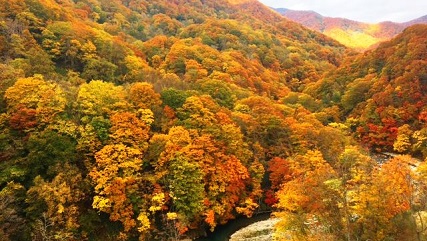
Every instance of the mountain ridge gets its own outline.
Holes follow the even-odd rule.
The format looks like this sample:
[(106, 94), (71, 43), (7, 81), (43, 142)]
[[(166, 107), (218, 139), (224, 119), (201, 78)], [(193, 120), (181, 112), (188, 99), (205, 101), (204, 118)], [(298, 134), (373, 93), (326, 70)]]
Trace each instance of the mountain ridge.
[(276, 8), (275, 10), (290, 20), (297, 22), (311, 29), (322, 33), (349, 47), (362, 51), (374, 47), (380, 42), (390, 39), (403, 31), (405, 28), (415, 24), (422, 24), (427, 23), (427, 15), (405, 22), (401, 23), (386, 21), (372, 24), (344, 18), (336, 17), (330, 17), (324, 16), (314, 11), (294, 10), (283, 8)]

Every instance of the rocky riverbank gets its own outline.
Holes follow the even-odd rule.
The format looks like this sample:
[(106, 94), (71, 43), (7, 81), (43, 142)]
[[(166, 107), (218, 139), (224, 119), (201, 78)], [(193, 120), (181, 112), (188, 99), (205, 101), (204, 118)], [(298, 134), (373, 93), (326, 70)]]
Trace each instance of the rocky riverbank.
[(279, 220), (280, 219), (267, 219), (269, 220), (260, 221), (252, 224), (246, 227), (239, 230), (232, 235), (231, 236), (229, 240), (232, 241), (272, 241), (272, 237), (274, 226)]

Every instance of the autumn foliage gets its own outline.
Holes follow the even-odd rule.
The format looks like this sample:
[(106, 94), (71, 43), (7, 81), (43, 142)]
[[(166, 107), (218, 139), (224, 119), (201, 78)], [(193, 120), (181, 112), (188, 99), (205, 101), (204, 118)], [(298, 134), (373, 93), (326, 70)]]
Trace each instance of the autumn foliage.
[[(0, 2), (0, 240), (175, 240), (199, 237), (241, 216), (250, 217), (266, 210), (285, 220), (278, 225), (277, 234), (289, 232), (302, 240), (402, 240), (403, 234), (425, 238), (425, 167), (410, 157), (425, 158), (427, 141), (425, 94), (426, 75), (425, 26), (414, 26), (390, 42), (380, 45), (378, 49), (359, 55), (326, 37), (288, 21), (256, 1), (147, 1), (143, 0), (111, 1), (98, 0), (64, 1), (37, 0)], [(375, 161), (370, 155), (377, 151), (394, 151), (408, 156), (397, 156), (384, 163)]]

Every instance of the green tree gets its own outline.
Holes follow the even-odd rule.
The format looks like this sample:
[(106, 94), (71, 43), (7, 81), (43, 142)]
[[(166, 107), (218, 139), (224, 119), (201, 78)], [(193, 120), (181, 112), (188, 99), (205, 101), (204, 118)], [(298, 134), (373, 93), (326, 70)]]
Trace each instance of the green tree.
[(115, 80), (116, 76), (116, 72), (118, 68), (116, 65), (106, 60), (102, 59), (101, 60), (97, 59), (89, 59), (83, 68), (82, 77), (88, 81), (95, 80), (103, 80), (108, 82), (112, 82)]
[(204, 210), (204, 206), (203, 201), (205, 197), (204, 191), (203, 174), (198, 164), (192, 162), (185, 156), (177, 154), (173, 159), (169, 160), (169, 173), (166, 178), (168, 184), (169, 194), (172, 200), (172, 206), (170, 209), (180, 214), (178, 218), (182, 217), (182, 222), (187, 224), (191, 221)]

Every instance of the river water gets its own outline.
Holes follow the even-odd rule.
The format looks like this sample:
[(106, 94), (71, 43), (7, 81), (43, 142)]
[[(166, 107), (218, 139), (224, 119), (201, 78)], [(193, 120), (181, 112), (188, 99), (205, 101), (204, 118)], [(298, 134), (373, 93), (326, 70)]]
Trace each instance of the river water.
[(270, 213), (266, 213), (262, 214), (259, 214), (254, 216), (250, 218), (241, 217), (234, 220), (228, 221), (230, 222), (224, 225), (221, 225), (215, 228), (214, 232), (212, 232), (208, 233), (207, 237), (201, 238), (196, 239), (196, 241), (229, 241), (230, 236), (237, 231), (253, 223), (269, 219), (270, 217)]

